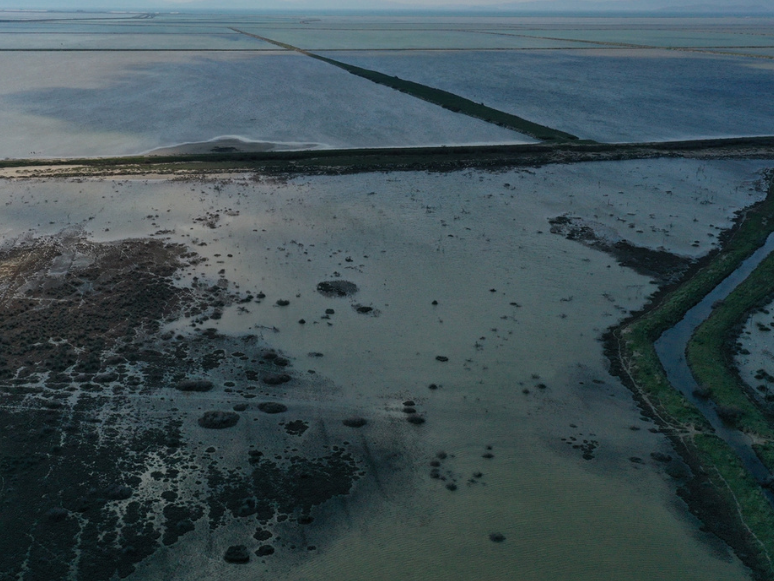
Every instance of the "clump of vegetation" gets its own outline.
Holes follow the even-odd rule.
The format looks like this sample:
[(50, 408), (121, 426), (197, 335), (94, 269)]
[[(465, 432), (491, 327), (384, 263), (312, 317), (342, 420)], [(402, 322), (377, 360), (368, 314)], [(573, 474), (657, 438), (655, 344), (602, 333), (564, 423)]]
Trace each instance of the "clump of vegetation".
[(722, 405), (717, 407), (717, 414), (724, 423), (731, 425), (736, 425), (744, 415), (743, 409), (733, 405)]

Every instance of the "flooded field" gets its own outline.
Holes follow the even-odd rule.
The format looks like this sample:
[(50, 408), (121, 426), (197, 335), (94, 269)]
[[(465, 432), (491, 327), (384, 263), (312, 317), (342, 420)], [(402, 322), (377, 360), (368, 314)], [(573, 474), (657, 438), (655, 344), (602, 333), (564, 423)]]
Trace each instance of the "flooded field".
[(287, 50), (287, 45), (323, 53), (329, 57), (450, 92), (512, 114), (589, 139), (605, 141), (662, 140), (772, 134), (772, 72), (767, 63), (774, 45), (769, 19), (693, 19), (548, 18), (329, 16), (310, 18), (292, 16), (159, 14), (149, 19), (120, 13), (102, 18), (60, 14), (50, 18), (9, 12), (0, 24), (0, 125), (4, 130), (0, 158), (126, 155), (231, 137), (277, 149), (420, 146), (425, 145), (531, 142), (525, 135), (418, 100)]
[(227, 29), (221, 29), (216, 32), (198, 31), (194, 33), (176, 32), (171, 34), (123, 31), (113, 31), (107, 30), (59, 33), (31, 32), (18, 33), (9, 31), (0, 34), (0, 49), (25, 50), (50, 50), (54, 51), (67, 50), (158, 50), (162, 51), (175, 50), (184, 50), (191, 51), (202, 50), (255, 51), (276, 49), (272, 45), (253, 40)]
[[(515, 172), (406, 173), (276, 179), (237, 175), (198, 179), (129, 179), (23, 180), (2, 182), (4, 270), (16, 256), (40, 256), (11, 295), (22, 301), (72, 280), (81, 301), (99, 301), (120, 320), (132, 310), (121, 294), (143, 290), (114, 287), (115, 307), (101, 287), (77, 290), (95, 265), (104, 273), (145, 263), (164, 280), (165, 310), (127, 331), (115, 328), (116, 343), (93, 354), (95, 367), (52, 368), (51, 358), (26, 371), (22, 362), (3, 408), (8, 423), (47, 414), (84, 427), (61, 433), (50, 467), (59, 492), (26, 481), (23, 469), (5, 499), (26, 506), (32, 517), (14, 522), (50, 551), (80, 554), (73, 571), (91, 572), (97, 557), (88, 538), (108, 534), (103, 551), (115, 552), (118, 571), (133, 578), (251, 578), (264, 570), (281, 579), (374, 578), (468, 579), (472, 574), (508, 580), (516, 569), (524, 579), (598, 579), (601, 573), (621, 579), (740, 579), (746, 576), (738, 561), (699, 527), (675, 495), (685, 471), (678, 460), (652, 460), (651, 453), (669, 454), (669, 442), (639, 412), (628, 391), (610, 376), (598, 340), (605, 329), (642, 304), (655, 288), (654, 280), (618, 263), (614, 257), (566, 238), (548, 222), (561, 214), (590, 225), (600, 237), (696, 256), (708, 250), (717, 228), (725, 228), (734, 211), (762, 197), (756, 186), (762, 163), (664, 160), (570, 165)], [(138, 437), (147, 450), (103, 471), (98, 480), (64, 476), (68, 465), (135, 444)], [(295, 487), (262, 509), (284, 480), (305, 471), (320, 494)], [(60, 521), (81, 527), (81, 540), (54, 542), (50, 530)], [(28, 550), (23, 537), (18, 547), (5, 540), (3, 571), (17, 571), (12, 559)], [(223, 561), (227, 547), (245, 545), (251, 563), (241, 567)], [(4, 440), (18, 452), (25, 450), (44, 427)], [(94, 351), (77, 335), (64, 338), (79, 353)], [(95, 508), (78, 513), (77, 498), (92, 494)], [(162, 370), (146, 352), (174, 358)], [(178, 444), (152, 439), (160, 427)], [(281, 404), (276, 415), (261, 408), (265, 403)], [(25, 487), (37, 486), (33, 501), (25, 500)], [(150, 528), (137, 530), (138, 510)], [(116, 243), (128, 262), (115, 262)], [(41, 294), (40, 314), (52, 308)], [(95, 417), (94, 428), (76, 422)]]
[(316, 147), (385, 147), (475, 143), (530, 143), (533, 139), (503, 128), (451, 112), (375, 84), (309, 58), (290, 53), (194, 52), (83, 52), (0, 52), (0, 72), (11, 81), (0, 86), (0, 121), (6, 133), (0, 147), (0, 157), (74, 157), (136, 154), (158, 148), (228, 136), (276, 145), (279, 149), (299, 148), (298, 144), (312, 144)]
[(750, 58), (657, 50), (610, 48), (590, 49), (568, 51), (470, 52), (353, 53), (327, 53), (331, 58), (437, 87), (488, 105), (585, 138), (608, 142), (655, 141), (768, 134), (774, 132), (774, 107), (765, 96), (774, 90), (774, 71), (766, 61)]

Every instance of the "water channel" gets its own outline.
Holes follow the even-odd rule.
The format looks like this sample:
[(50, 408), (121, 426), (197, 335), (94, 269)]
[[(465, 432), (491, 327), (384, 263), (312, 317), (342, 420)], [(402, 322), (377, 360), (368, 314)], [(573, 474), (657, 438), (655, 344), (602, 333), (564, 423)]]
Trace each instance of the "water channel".
[[(716, 302), (724, 299), (749, 276), (765, 257), (774, 250), (774, 234), (770, 234), (764, 245), (743, 262), (736, 270), (719, 284), (699, 303), (687, 312), (683, 319), (673, 327), (662, 334), (655, 344), (655, 349), (667, 375), (670, 384), (677, 389), (703, 414), (713, 427), (717, 436), (723, 439), (734, 449), (746, 468), (760, 483), (764, 483), (770, 479), (771, 474), (754, 452), (751, 439), (744, 433), (725, 424), (718, 415), (716, 406), (709, 400), (697, 397), (694, 393), (699, 387), (688, 365), (685, 354), (688, 341), (700, 324), (709, 317)], [(768, 498), (774, 505), (774, 494), (767, 491)]]

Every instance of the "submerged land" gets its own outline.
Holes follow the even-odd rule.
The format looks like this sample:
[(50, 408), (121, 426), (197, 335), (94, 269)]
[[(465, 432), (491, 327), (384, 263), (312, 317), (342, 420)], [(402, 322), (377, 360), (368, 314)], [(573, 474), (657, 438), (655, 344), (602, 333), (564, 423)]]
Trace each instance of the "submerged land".
[[(697, 387), (671, 384), (667, 374), (682, 352), (662, 360), (660, 339), (761, 247), (774, 229), (774, 139), (766, 102), (758, 102), (759, 131), (733, 130), (726, 101), (697, 87), (695, 114), (660, 118), (645, 131), (623, 99), (611, 105), (620, 119), (602, 120), (586, 106), (604, 92), (567, 101), (568, 118), (546, 100), (541, 113), (520, 99), (543, 82), (533, 66), (549, 57), (529, 51), (641, 51), (558, 57), (556, 72), (578, 59), (610, 59), (655, 94), (648, 62), (668, 63), (667, 51), (720, 75), (738, 75), (736, 99), (756, 99), (749, 89), (771, 83), (764, 59), (770, 30), (735, 20), (630, 21), (321, 19), (164, 15), (93, 22), (0, 22), (0, 44), (34, 62), (56, 39), (84, 57), (79, 89), (64, 79), (16, 78), (23, 88), (4, 88), (6, 123), (29, 131), (8, 141), (0, 168), (0, 494), (2, 527), (0, 579), (216, 578), (374, 579), (771, 579), (774, 530), (770, 347), (771, 257), (763, 257), (686, 339), (686, 359)], [(152, 101), (166, 111), (152, 125), (125, 123), (111, 113), (134, 114), (124, 97), (154, 77), (197, 86), (205, 70), (246, 90), (231, 102), (235, 121), (207, 115), (187, 128), (163, 83)], [(274, 84), (303, 104), (301, 122), (254, 92)], [(530, 83), (505, 74), (487, 84), (482, 76), (493, 61), (530, 73)], [(137, 61), (134, 34), (176, 53)], [(301, 97), (327, 90), (349, 104), (335, 113), (336, 98), (312, 105)], [(104, 81), (92, 76), (112, 59), (127, 68)], [(347, 93), (374, 96), (368, 119)], [(62, 103), (77, 93), (92, 118)], [(466, 74), (450, 77), (444, 61), (451, 56)], [(69, 150), (56, 135), (72, 128)], [(319, 65), (336, 80), (322, 87)], [(658, 98), (640, 107), (660, 111)], [(247, 70), (262, 82), (242, 81)], [(750, 457), (764, 468), (749, 472)]]

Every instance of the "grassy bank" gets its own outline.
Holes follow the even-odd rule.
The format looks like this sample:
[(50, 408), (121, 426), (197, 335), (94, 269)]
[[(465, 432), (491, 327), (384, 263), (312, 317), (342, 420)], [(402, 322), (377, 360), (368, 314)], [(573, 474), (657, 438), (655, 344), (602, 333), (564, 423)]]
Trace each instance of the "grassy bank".
[[(645, 408), (657, 418), (688, 463), (713, 484), (724, 503), (724, 510), (703, 508), (699, 502), (693, 508), (711, 530), (730, 544), (741, 557), (763, 578), (774, 576), (771, 559), (774, 554), (774, 510), (753, 478), (748, 474), (731, 448), (722, 440), (708, 433), (711, 429), (706, 419), (682, 394), (670, 385), (656, 353), (654, 343), (662, 333), (681, 320), (685, 313), (696, 304), (760, 246), (774, 229), (774, 182), (770, 182), (767, 198), (741, 215), (735, 227), (726, 237), (722, 250), (706, 258), (684, 282), (661, 295), (644, 311), (608, 334), (607, 343), (614, 370), (634, 392)], [(724, 515), (722, 523), (715, 522), (719, 513)], [(774, 457), (766, 446), (768, 457)]]
[(763, 244), (768, 236), (774, 229), (774, 185), (770, 185), (767, 198), (746, 212), (735, 229), (729, 235), (722, 250), (709, 257), (702, 266), (681, 284), (657, 300), (655, 305), (615, 332), (628, 369), (637, 378), (643, 393), (654, 407), (668, 419), (681, 425), (692, 424), (705, 428), (708, 424), (699, 411), (694, 408), (680, 393), (673, 389), (667, 380), (653, 345), (662, 333), (679, 322), (687, 311), (694, 306), (716, 286), (736, 269), (738, 265)]
[(708, 434), (699, 434), (692, 439), (699, 460), (709, 479), (726, 502), (730, 514), (737, 514), (743, 526), (738, 533), (757, 557), (755, 569), (765, 578), (771, 578), (774, 574), (771, 558), (774, 553), (774, 510), (756, 481), (745, 469), (733, 450), (718, 437)]
[(709, 390), (710, 397), (719, 408), (726, 411), (729, 423), (744, 431), (751, 433), (765, 440), (768, 446), (761, 444), (756, 451), (770, 470), (774, 470), (774, 457), (769, 450), (774, 439), (771, 417), (764, 412), (748, 394), (748, 390), (735, 370), (733, 354), (728, 347), (738, 325), (746, 319), (751, 310), (765, 302), (774, 294), (774, 254), (770, 254), (721, 304), (714, 308), (710, 317), (698, 327), (688, 344), (686, 352), (687, 360), (698, 383)]

